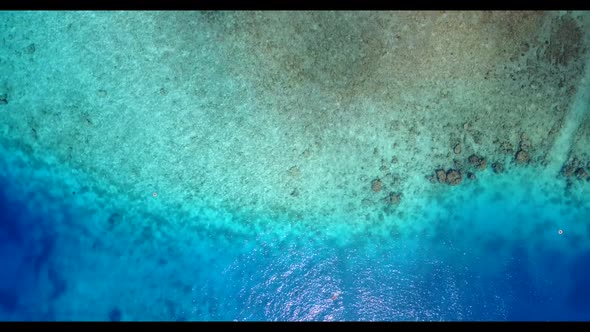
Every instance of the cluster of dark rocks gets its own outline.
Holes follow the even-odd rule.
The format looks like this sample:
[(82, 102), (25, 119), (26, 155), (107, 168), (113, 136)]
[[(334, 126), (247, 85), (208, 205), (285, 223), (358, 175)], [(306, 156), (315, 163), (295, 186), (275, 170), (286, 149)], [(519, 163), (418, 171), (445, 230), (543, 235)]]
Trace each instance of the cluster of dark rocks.
[(485, 170), (487, 166), (487, 164), (485, 158), (478, 156), (474, 154), (475, 155), (471, 155), (468, 159), (468, 162), (474, 167), (480, 170)]
[[(391, 168), (398, 164), (399, 160), (396, 156), (392, 156), (390, 160), (385, 158), (381, 158), (381, 164), (379, 169), (382, 173), (382, 176), (373, 178), (370, 183), (370, 188), (372, 192), (376, 194), (384, 191), (390, 187), (398, 187), (404, 178), (400, 175), (392, 172)], [(382, 199), (387, 206), (394, 206), (399, 205), (403, 196), (401, 192), (391, 191), (387, 190), (390, 192)], [(372, 204), (370, 199), (363, 199), (363, 205), (368, 205)], [(380, 155), (379, 151), (376, 147), (372, 153), (376, 156)]]
[(382, 179), (375, 179), (371, 181), (371, 188), (373, 192), (377, 192), (381, 191), (383, 184), (381, 180)]
[(574, 177), (580, 180), (586, 180), (586, 181), (590, 180), (590, 175), (586, 168), (590, 169), (590, 162), (586, 163), (586, 165), (579, 159), (575, 157), (570, 161), (562, 168), (562, 172), (565, 177), (570, 178)]
[[(403, 195), (399, 192), (391, 192), (385, 197), (384, 201), (389, 205), (398, 205), (401, 201)], [(381, 192), (383, 188), (383, 180), (379, 178), (376, 178), (371, 181), (371, 190), (375, 193)]]
[(449, 168), (448, 170), (440, 169), (435, 170), (434, 175), (431, 175), (429, 179), (431, 183), (442, 183), (447, 184), (453, 186), (458, 185), (462, 182), (464, 173), (468, 179), (473, 180), (477, 178), (474, 171), (478, 170), (481, 171), (486, 169), (487, 165), (485, 158), (472, 154), (474, 155), (469, 156), (467, 160), (473, 172), (469, 169), (465, 169), (464, 164), (461, 160), (455, 159), (454, 162), (453, 168)]
[(436, 169), (435, 174), (430, 177), (430, 181), (434, 183), (436, 182), (443, 183), (447, 184), (452, 186), (460, 184), (462, 181), (463, 176), (462, 175), (461, 170), (451, 168), (446, 171), (443, 169)]
[[(487, 167), (487, 163), (484, 157), (473, 154), (467, 158), (467, 166), (464, 166), (464, 161), (459, 159), (454, 159), (452, 168), (446, 169), (436, 169), (434, 173), (427, 177), (431, 183), (440, 183), (454, 186), (461, 183), (464, 176), (468, 179), (475, 180), (476, 176), (475, 171), (484, 171)], [(532, 162), (531, 154), (532, 146), (532, 142), (524, 132), (520, 136), (520, 141), (517, 149), (514, 149), (510, 142), (497, 140), (493, 143), (499, 144), (501, 153), (512, 154), (514, 157), (514, 163), (517, 165), (527, 165)], [(590, 161), (585, 162), (573, 157), (562, 169), (562, 174), (567, 178), (574, 178), (586, 181), (590, 181)], [(497, 174), (504, 172), (504, 165), (500, 162), (493, 162), (491, 165), (493, 172)], [(454, 154), (460, 154), (462, 150), (460, 143), (454, 143), (452, 147)]]
[(390, 204), (391, 205), (398, 205), (401, 201), (403, 195), (401, 194), (403, 193), (395, 192), (390, 192), (386, 198), (386, 203)]
[(530, 156), (528, 152), (523, 150), (519, 150), (516, 154), (515, 156), (515, 160), (516, 164), (520, 165), (524, 165), (528, 164), (530, 160)]
[[(446, 169), (439, 169), (435, 170), (435, 174), (427, 178), (433, 183), (442, 183), (450, 185), (457, 185), (461, 183), (464, 175), (467, 179), (474, 180), (477, 178), (475, 172), (486, 170), (488, 163), (484, 157), (473, 154), (467, 158), (467, 166), (464, 166), (464, 160), (454, 159), (452, 168)], [(518, 147), (515, 148), (509, 141), (497, 140), (493, 143), (499, 144), (499, 152), (514, 156), (514, 162), (518, 165), (528, 165), (531, 161), (531, 157), (532, 143), (530, 139), (525, 133), (521, 133), (519, 139)], [(491, 163), (491, 167), (494, 173), (498, 174), (504, 172), (504, 166), (500, 161)], [(451, 145), (454, 154), (459, 155), (463, 150), (460, 142), (455, 142)]]
[(492, 170), (497, 174), (502, 173), (504, 171), (504, 167), (502, 163), (498, 162), (496, 162), (492, 164)]
[(519, 148), (515, 155), (515, 163), (518, 165), (525, 165), (529, 163), (531, 159), (530, 155), (530, 151), (532, 147), (532, 143), (528, 137), (524, 132), (520, 136)]
[[(525, 133), (521, 133), (519, 143), (517, 148), (515, 149), (511, 143), (507, 141), (496, 140), (495, 143), (499, 144), (499, 150), (501, 153), (508, 154), (514, 156), (514, 162), (518, 165), (528, 165), (531, 161), (531, 157), (532, 143), (529, 137)], [(498, 173), (502, 172), (503, 168), (500, 164), (496, 168), (492, 165), (494, 172)]]
[(507, 141), (502, 141), (497, 143), (499, 143), (499, 151), (502, 153), (507, 154), (511, 154), (515, 153), (515, 152), (511, 143)]
[[(400, 185), (403, 178), (402, 176), (392, 171), (392, 168), (400, 162), (397, 156), (391, 156), (391, 159), (382, 156), (378, 148), (373, 148), (373, 155), (376, 157), (381, 157), (381, 165), (378, 169), (381, 171), (382, 175), (371, 180), (371, 191), (376, 194), (384, 191), (390, 187), (397, 187)], [(391, 191), (387, 190), (390, 192), (385, 197), (381, 199), (388, 206), (395, 206), (400, 204), (403, 196), (401, 192)], [(365, 198), (362, 205), (369, 206), (373, 203), (371, 199)]]

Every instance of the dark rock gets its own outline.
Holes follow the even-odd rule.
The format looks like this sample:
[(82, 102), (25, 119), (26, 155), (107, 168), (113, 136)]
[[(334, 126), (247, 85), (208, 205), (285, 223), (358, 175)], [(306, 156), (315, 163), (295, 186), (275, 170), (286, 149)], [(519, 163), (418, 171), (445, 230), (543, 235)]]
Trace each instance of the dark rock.
[(301, 155), (303, 157), (307, 159), (308, 158), (311, 156), (311, 151), (308, 149), (307, 149), (303, 151)]
[(296, 188), (289, 194), (294, 197), (298, 197), (299, 195), (299, 190)]
[(392, 175), (392, 180), (391, 182), (393, 186), (399, 186), (401, 184), (402, 178), (401, 176), (397, 175)]
[(481, 144), (482, 142), (482, 138), (483, 134), (479, 131), (475, 131), (472, 133), (473, 141), (477, 144)]
[(577, 178), (583, 180), (587, 180), (589, 175), (588, 174), (583, 168), (578, 168), (575, 173)]
[(34, 43), (29, 44), (26, 48), (25, 46), (24, 51), (26, 54), (31, 54), (35, 53), (36, 49), (36, 47)]
[(122, 217), (119, 213), (115, 212), (116, 213), (113, 213), (109, 216), (108, 221), (109, 228), (111, 229), (116, 226), (122, 221)]
[(483, 170), (485, 170), (487, 166), (487, 164), (486, 160), (482, 158), (480, 161), (479, 166), (478, 164), (478, 169)]
[(514, 151), (511, 143), (506, 141), (505, 141), (500, 144), (500, 151), (507, 154), (511, 154), (515, 152)]
[(486, 160), (482, 157), (480, 157), (476, 155), (471, 155), (468, 159), (469, 162), (472, 166), (477, 168), (481, 170), (484, 170), (487, 166)]
[(523, 165), (528, 163), (530, 159), (529, 153), (523, 150), (519, 150), (516, 154), (515, 159), (517, 164)]
[(472, 172), (468, 172), (467, 175), (468, 179), (473, 180), (477, 179), (476, 178), (476, 175), (473, 173)]
[(115, 321), (121, 321), (122, 315), (122, 313), (120, 309), (116, 307), (112, 309), (111, 309), (108, 314), (109, 320), (114, 322)]
[(479, 157), (476, 155), (472, 155), (468, 157), (468, 160), (471, 165), (476, 166), (478, 165), (480, 161), (480, 157)]
[(575, 157), (563, 167), (562, 171), (564, 175), (564, 176), (569, 177), (573, 175), (577, 170), (579, 168), (583, 167), (580, 161)]
[(445, 183), (446, 181), (446, 173), (443, 169), (439, 169), (435, 171), (436, 177), (437, 178), (439, 183)]
[(564, 176), (569, 177), (573, 175), (576, 170), (576, 167), (571, 163), (566, 165), (563, 168), (563, 172)]
[(298, 177), (300, 174), (300, 169), (296, 166), (292, 166), (288, 171), (289, 175), (293, 177)]
[(395, 157), (392, 157), (391, 163), (393, 164), (397, 164), (398, 162), (398, 158), (394, 156)]
[(531, 149), (532, 145), (532, 143), (528, 137), (525, 133), (522, 133), (520, 137), (521, 140), (519, 145), (519, 149), (524, 151), (528, 151)]
[(401, 193), (397, 193), (391, 192), (386, 199), (387, 203), (388, 203), (392, 205), (397, 205), (400, 203), (402, 196), (402, 194)]
[(437, 178), (434, 174), (430, 174), (432, 175), (426, 177), (430, 183), (435, 183), (437, 182)]
[(4, 105), (8, 104), (8, 96), (5, 92), (4, 94), (0, 94), (0, 105)]
[(390, 183), (394, 181), (394, 177), (393, 174), (389, 173), (386, 173), (382, 180), (382, 181), (386, 183)]
[(498, 162), (496, 162), (492, 164), (492, 168), (494, 172), (494, 173), (498, 174), (502, 172), (503, 172), (504, 168), (502, 164)]
[(374, 192), (379, 192), (382, 188), (382, 183), (380, 179), (374, 179), (371, 183), (371, 187)]
[(450, 185), (457, 185), (461, 183), (462, 179), (461, 173), (458, 170), (450, 169), (449, 170), (446, 174), (446, 183)]
[(366, 198), (361, 201), (362, 206), (369, 207), (367, 206), (372, 206), (374, 202), (369, 199)]

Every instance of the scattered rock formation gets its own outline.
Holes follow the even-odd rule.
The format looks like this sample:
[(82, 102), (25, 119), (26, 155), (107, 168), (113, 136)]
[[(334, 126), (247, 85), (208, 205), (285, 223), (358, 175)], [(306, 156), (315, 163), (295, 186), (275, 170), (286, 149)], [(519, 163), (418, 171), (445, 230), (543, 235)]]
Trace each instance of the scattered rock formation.
[(576, 177), (581, 180), (588, 180), (589, 176), (587, 172), (582, 168), (578, 168), (575, 173)]
[(439, 183), (446, 183), (446, 173), (443, 169), (439, 169), (435, 171), (436, 177)]
[(524, 165), (529, 163), (530, 157), (528, 153), (522, 149), (518, 151), (515, 156), (515, 160), (518, 165)]
[(292, 166), (288, 171), (289, 175), (295, 177), (299, 176), (300, 175), (300, 171), (298, 167), (296, 166)]
[(493, 168), (494, 173), (498, 174), (503, 172), (504, 168), (502, 164), (498, 162), (494, 162), (492, 165), (492, 170)]
[(582, 168), (583, 171), (583, 166), (581, 161), (577, 158), (575, 157), (563, 167), (562, 171), (564, 176), (569, 177), (573, 176), (575, 173), (577, 177), (577, 173), (578, 169)]
[(520, 138), (519, 149), (516, 153), (515, 157), (515, 161), (517, 165), (524, 165), (529, 163), (531, 158), (529, 152), (532, 147), (532, 143), (531, 141), (525, 133), (521, 133)]
[(109, 217), (107, 221), (109, 230), (111, 230), (116, 226), (122, 223), (122, 219), (123, 219), (122, 215), (116, 212), (113, 212)]
[(394, 175), (393, 177), (392, 184), (393, 186), (397, 186), (401, 185), (402, 181), (405, 178), (401, 178), (403, 177), (399, 175)]
[(371, 183), (371, 187), (373, 192), (379, 192), (382, 188), (382, 181), (379, 179), (374, 179)]
[(432, 174), (426, 177), (430, 183), (434, 183), (433, 184), (437, 182), (437, 176), (434, 174)]
[(568, 163), (564, 165), (561, 171), (564, 176), (565, 176), (567, 181), (570, 186), (573, 184), (571, 178), (574, 177), (580, 180), (586, 180), (586, 181), (590, 180), (590, 176), (589, 171), (584, 168), (590, 169), (587, 164), (585, 168), (586, 162), (577, 158), (578, 157), (573, 157)]
[(532, 143), (528, 136), (524, 133), (523, 132), (520, 136), (519, 150), (528, 151), (531, 149), (532, 145)]
[(461, 183), (462, 179), (461, 170), (451, 168), (447, 172), (443, 169), (437, 169), (434, 174), (429, 177), (429, 180), (434, 183), (434, 182), (438, 181), (438, 183), (442, 183), (450, 185), (457, 185)]
[(461, 173), (457, 170), (453, 169), (449, 169), (446, 174), (446, 183), (453, 186), (461, 183), (462, 179)]
[(361, 201), (362, 206), (369, 207), (367, 206), (372, 206), (374, 202), (369, 199), (366, 198)]
[(391, 192), (387, 197), (386, 200), (386, 202), (392, 205), (397, 205), (400, 203), (402, 196), (402, 194), (400, 193)]
[(479, 168), (477, 169), (483, 170), (486, 168), (487, 164), (485, 159), (476, 155), (471, 155), (468, 159), (469, 163), (474, 167)]
[(24, 53), (27, 54), (31, 55), (31, 54), (35, 53), (36, 49), (36, 47), (34, 43), (31, 43), (23, 49)]
[(500, 143), (500, 151), (507, 154), (511, 154), (515, 152), (511, 143), (507, 141), (504, 141)]

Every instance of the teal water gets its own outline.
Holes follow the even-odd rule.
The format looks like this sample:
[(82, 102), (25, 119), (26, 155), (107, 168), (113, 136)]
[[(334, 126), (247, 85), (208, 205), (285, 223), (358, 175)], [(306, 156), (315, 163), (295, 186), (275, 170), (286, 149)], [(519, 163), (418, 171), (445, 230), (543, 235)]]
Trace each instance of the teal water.
[[(515, 165), (512, 155), (496, 155), (483, 145), (495, 139), (484, 135), (482, 143), (463, 132), (463, 162), (473, 150), (489, 153), (489, 160), (505, 161), (505, 172), (497, 174), (488, 168), (457, 186), (428, 183), (425, 174), (452, 161), (432, 161), (446, 132), (465, 128), (462, 112), (452, 113), (449, 127), (430, 127), (410, 116), (424, 111), (382, 112), (380, 102), (358, 92), (356, 83), (343, 82), (321, 85), (322, 80), (334, 73), (322, 62), (291, 59), (295, 74), (306, 77), (305, 66), (318, 69), (307, 86), (282, 86), (281, 77), (255, 88), (255, 60), (239, 58), (251, 51), (247, 43), (211, 29), (207, 24), (240, 25), (220, 15), (125, 13), (1, 13), (0, 94), (7, 99), (0, 106), (0, 320), (197, 321), (387, 321), (590, 320), (590, 189), (588, 181), (563, 177), (536, 158), (527, 165)], [(553, 160), (566, 160), (575, 129), (590, 121), (578, 107), (552, 155)], [(332, 60), (342, 62), (334, 69), (338, 74), (354, 76), (373, 89), (366, 72), (351, 67), (357, 63), (339, 52)], [(383, 176), (384, 189), (377, 194), (370, 184), (382, 162), (380, 152), (390, 160), (389, 148), (400, 161), (386, 165), (395, 173)], [(362, 53), (383, 45), (370, 41), (351, 56), (367, 66), (382, 55)], [(328, 105), (335, 100), (327, 89), (349, 89), (340, 102), (353, 105), (333, 114)], [(343, 52), (347, 48), (327, 37), (351, 38), (328, 31), (325, 44), (308, 46), (309, 52), (326, 47)], [(384, 194), (395, 189), (404, 193), (399, 206), (380, 206)], [(382, 138), (375, 128), (393, 119), (402, 123)], [(539, 124), (523, 122), (520, 129), (534, 133)], [(540, 113), (543, 121), (557, 121), (559, 115)], [(289, 102), (271, 113), (274, 99)], [(358, 34), (364, 37), (372, 30), (361, 23)], [(535, 147), (543, 151), (551, 143), (538, 140)], [(281, 21), (281, 16), (268, 16), (268, 22)], [(425, 117), (437, 122), (434, 110)], [(261, 52), (283, 47), (271, 44)], [(305, 93), (299, 100), (288, 93)], [(468, 92), (457, 100), (468, 102)], [(423, 136), (408, 136), (418, 130)]]

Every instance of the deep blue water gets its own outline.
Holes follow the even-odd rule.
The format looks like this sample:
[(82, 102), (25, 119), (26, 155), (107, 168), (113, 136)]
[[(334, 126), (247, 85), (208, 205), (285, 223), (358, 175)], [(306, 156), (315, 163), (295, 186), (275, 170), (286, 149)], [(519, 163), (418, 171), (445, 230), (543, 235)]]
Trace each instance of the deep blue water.
[[(171, 243), (167, 249), (145, 249), (135, 261), (124, 260), (116, 250), (129, 250), (133, 243), (118, 234), (81, 234), (74, 227), (69, 234), (52, 229), (52, 216), (28, 210), (26, 202), (9, 199), (16, 188), (3, 178), (0, 199), (1, 222), (0, 227), (0, 319), (14, 320), (357, 320), (588, 320), (590, 316), (590, 251), (584, 248), (585, 233), (557, 235), (553, 226), (545, 232), (536, 228), (538, 239), (523, 231), (523, 236), (508, 236), (490, 224), (495, 223), (499, 226), (533, 223), (525, 217), (529, 211), (522, 210), (520, 215), (513, 213), (507, 201), (487, 201), (485, 197), (447, 211), (449, 217), (419, 238), (392, 232), (390, 240), (375, 239), (369, 232), (344, 245), (336, 245), (319, 235), (305, 240), (288, 234), (281, 241), (269, 242), (260, 237), (236, 239), (227, 234), (200, 234), (195, 246)], [(160, 312), (137, 312), (126, 293), (131, 293)], [(73, 208), (64, 208), (65, 225), (72, 225), (87, 217)], [(77, 295), (83, 278), (89, 288), (96, 287), (96, 300)], [(101, 244), (89, 246), (74, 240), (86, 237), (101, 239)], [(122, 274), (114, 272), (121, 263), (127, 267)], [(190, 280), (192, 284), (182, 285), (180, 280)], [(529, 214), (539, 218), (539, 210)], [(64, 261), (76, 265), (68, 269)], [(73, 313), (71, 307), (84, 308)]]

